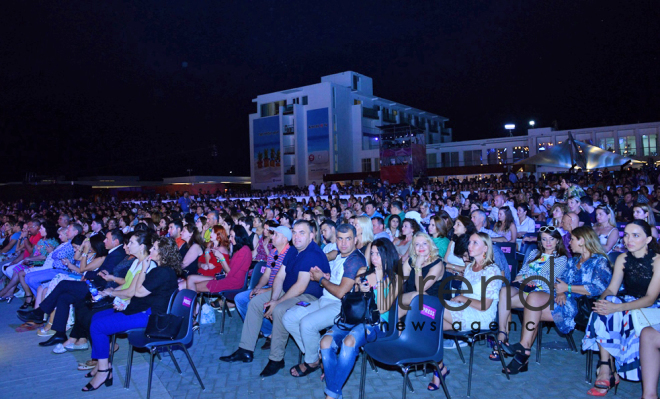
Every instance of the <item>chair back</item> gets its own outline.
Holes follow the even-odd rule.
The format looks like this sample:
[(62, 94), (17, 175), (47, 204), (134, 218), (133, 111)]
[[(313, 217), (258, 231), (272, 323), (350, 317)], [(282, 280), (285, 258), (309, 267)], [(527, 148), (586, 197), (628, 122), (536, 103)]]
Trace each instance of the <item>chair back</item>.
[(387, 324), (380, 324), (381, 330), (385, 333), (385, 337), (389, 337), (393, 335), (397, 331), (396, 326), (398, 322), (398, 297), (394, 299), (394, 300), (389, 309), (387, 320), (388, 318)]
[(538, 232), (540, 228), (546, 226), (547, 224), (547, 222), (545, 221), (535, 221), (535, 231)]
[(610, 252), (608, 255), (609, 260), (612, 268), (614, 267), (615, 262), (619, 255), (621, 255), (621, 252)]
[(493, 244), (499, 248), (500, 248), (504, 255), (506, 259), (509, 266), (509, 270), (511, 271), (511, 276), (514, 277), (514, 272), (517, 273), (518, 266), (518, 262), (516, 258), (516, 244), (508, 242), (494, 242)]
[(184, 318), (180, 330), (175, 340), (182, 340), (186, 342), (192, 339), (193, 315), (193, 311), (197, 294), (194, 290), (184, 289), (175, 294), (168, 313)]
[[(261, 261), (256, 264), (252, 271), (248, 286), (247, 287), (248, 290), (251, 290), (255, 288), (264, 272), (267, 266), (266, 262)], [(251, 273), (246, 273), (249, 274)]]
[[(420, 352), (428, 355), (427, 359), (438, 362), (443, 359), (443, 342), (442, 338), (443, 328), (443, 317), (444, 309), (438, 297), (432, 296), (424, 295), (415, 297), (411, 302), (410, 307), (405, 320), (405, 328), (399, 337), (398, 341), (402, 344), (413, 346), (415, 347), (416, 352)], [(422, 301), (422, 310), (419, 309), (420, 303), (420, 298)]]

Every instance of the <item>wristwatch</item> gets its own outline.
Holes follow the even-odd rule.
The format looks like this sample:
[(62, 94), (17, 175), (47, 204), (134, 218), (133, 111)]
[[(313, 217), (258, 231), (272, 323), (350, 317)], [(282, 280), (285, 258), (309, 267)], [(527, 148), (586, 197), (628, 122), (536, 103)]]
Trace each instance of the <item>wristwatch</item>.
[(321, 287), (323, 287), (322, 282), (322, 281), (325, 277), (324, 276), (320, 277), (320, 278), (318, 282)]

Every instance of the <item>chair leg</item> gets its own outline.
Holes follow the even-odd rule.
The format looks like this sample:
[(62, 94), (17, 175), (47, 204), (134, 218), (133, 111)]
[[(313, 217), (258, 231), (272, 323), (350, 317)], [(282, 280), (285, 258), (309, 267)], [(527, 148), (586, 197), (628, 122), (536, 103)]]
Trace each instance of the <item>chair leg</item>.
[(468, 382), (468, 386), (467, 397), (470, 397), (471, 389), (471, 384), (473, 368), (473, 360), (474, 352), (475, 342), (474, 339), (470, 346), (470, 352), (469, 367)]
[(114, 350), (116, 343), (116, 334), (113, 334), (111, 337), (111, 347), (109, 357), (109, 364), (113, 364), (114, 354)]
[(233, 317), (227, 304), (227, 299), (225, 298), (223, 298), (223, 312), (227, 312), (229, 317)]
[[(498, 354), (504, 371), (508, 381), (509, 380), (510, 380), (509, 372), (507, 366), (505, 362), (504, 353), (500, 345), (497, 345)], [(497, 334), (493, 334), (492, 337), (494, 338), (494, 342), (497, 342)]]
[[(440, 377), (439, 380), (447, 399), (451, 399), (451, 397), (445, 382), (444, 378)], [(438, 374), (440, 374), (440, 372), (438, 369)], [(436, 370), (437, 368), (437, 363), (436, 365)]]
[(367, 367), (366, 367), (368, 355), (364, 351), (362, 354), (361, 375), (360, 384), (359, 399), (364, 399), (365, 388), (366, 380), (366, 373)]
[(573, 330), (566, 335), (566, 338), (569, 343), (569, 346), (571, 346), (571, 350), (575, 352), (579, 352), (576, 344), (573, 337)]
[(167, 350), (169, 354), (171, 359), (177, 370), (180, 375), (182, 374), (182, 372), (175, 358), (171, 349), (171, 346), (167, 346)]
[(543, 322), (539, 322), (541, 323), (537, 329), (537, 344), (536, 363), (540, 365), (541, 352), (542, 348)]
[(126, 376), (125, 381), (124, 388), (128, 389), (130, 384), (131, 371), (132, 367), (133, 353), (133, 348), (131, 344), (129, 342), (128, 351), (128, 356), (127, 363)]
[(370, 356), (367, 355), (367, 359), (373, 371), (378, 374), (378, 369), (375, 365), (375, 364), (373, 360)]
[(223, 299), (222, 310), (223, 308), (221, 324), (221, 329), (220, 334), (224, 334), (225, 319), (226, 317), (227, 312), (225, 309), (225, 304)]
[(155, 353), (153, 349), (150, 352), (150, 362), (149, 369), (148, 386), (147, 399), (150, 399), (150, 394), (152, 382), (153, 370)]
[(205, 391), (205, 387), (199, 374), (194, 364), (192, 359), (189, 354), (185, 345), (180, 345), (183, 350), (190, 364), (192, 369), (198, 380), (203, 391), (204, 389)]
[(461, 347), (460, 347), (458, 339), (455, 335), (453, 338), (459, 355), (461, 360), (465, 364), (466, 362), (462, 353)]

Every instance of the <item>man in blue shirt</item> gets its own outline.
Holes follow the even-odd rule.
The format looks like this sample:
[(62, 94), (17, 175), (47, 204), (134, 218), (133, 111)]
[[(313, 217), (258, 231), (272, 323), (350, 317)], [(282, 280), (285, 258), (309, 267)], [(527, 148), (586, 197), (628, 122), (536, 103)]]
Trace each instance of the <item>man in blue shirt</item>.
[(250, 300), (244, 322), (238, 350), (228, 356), (221, 357), (220, 361), (231, 362), (239, 361), (246, 362), (251, 362), (261, 326), (264, 318), (271, 319), (273, 326), (269, 362), (259, 376), (265, 377), (274, 375), (284, 367), (284, 354), (289, 334), (282, 322), (285, 312), (299, 303), (303, 306), (317, 300), (323, 295), (323, 290), (317, 281), (311, 281), (310, 271), (315, 265), (325, 273), (331, 273), (327, 258), (320, 248), (313, 240), (314, 236), (310, 222), (305, 220), (299, 220), (294, 223), (293, 230), (293, 241), (294, 247), (288, 251), (274, 280), (272, 290), (255, 296)]
[(183, 194), (183, 197), (179, 198), (178, 203), (180, 206), (183, 214), (185, 214), (189, 213), (190, 209), (191, 199), (189, 198), (189, 194), (186, 190)]

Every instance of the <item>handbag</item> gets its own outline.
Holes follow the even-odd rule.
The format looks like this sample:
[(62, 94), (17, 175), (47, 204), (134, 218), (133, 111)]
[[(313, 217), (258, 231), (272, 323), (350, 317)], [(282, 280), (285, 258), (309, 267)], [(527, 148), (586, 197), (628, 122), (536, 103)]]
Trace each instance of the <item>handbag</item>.
[(164, 314), (152, 313), (149, 317), (146, 329), (145, 330), (145, 334), (148, 338), (172, 340), (178, 336), (183, 321), (183, 317), (168, 313)]
[(660, 308), (645, 308), (643, 309), (635, 309), (630, 312), (633, 325), (636, 335), (640, 338), (642, 330), (646, 327), (653, 326), (660, 323)]
[(584, 295), (577, 298), (576, 301), (577, 313), (574, 320), (577, 325), (583, 326), (587, 326), (589, 322), (590, 316), (593, 310), (594, 303), (600, 298), (598, 297), (591, 297)]
[(370, 325), (378, 324), (380, 320), (380, 314), (378, 310), (373, 289), (373, 287), (367, 292), (363, 292), (354, 290), (345, 294), (341, 301), (341, 307), (340, 312), (335, 320), (335, 324), (341, 329), (350, 329), (354, 326), (362, 323)]

